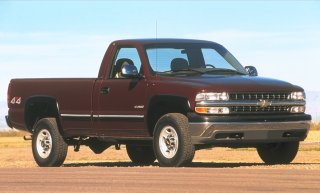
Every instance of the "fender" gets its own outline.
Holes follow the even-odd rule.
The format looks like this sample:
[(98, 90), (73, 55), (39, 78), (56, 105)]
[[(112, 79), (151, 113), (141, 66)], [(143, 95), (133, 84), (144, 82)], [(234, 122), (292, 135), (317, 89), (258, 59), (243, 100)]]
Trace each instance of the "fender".
[(153, 130), (156, 123), (161, 116), (167, 113), (181, 113), (186, 115), (187, 113), (191, 111), (190, 104), (188, 100), (185, 96), (171, 95), (156, 95), (152, 97), (151, 97), (148, 103), (147, 114), (147, 125), (150, 136), (154, 135), (153, 134)]

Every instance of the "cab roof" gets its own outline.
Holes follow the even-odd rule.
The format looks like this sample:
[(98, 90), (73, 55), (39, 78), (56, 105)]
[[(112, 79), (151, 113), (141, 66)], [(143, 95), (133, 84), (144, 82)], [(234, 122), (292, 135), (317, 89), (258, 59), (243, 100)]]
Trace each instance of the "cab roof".
[(204, 40), (186, 39), (167, 38), (166, 38), (154, 38), (150, 39), (131, 39), (117, 40), (112, 43), (129, 44), (140, 44), (144, 45), (151, 44), (164, 43), (162, 44), (171, 43), (216, 43), (214, 42)]

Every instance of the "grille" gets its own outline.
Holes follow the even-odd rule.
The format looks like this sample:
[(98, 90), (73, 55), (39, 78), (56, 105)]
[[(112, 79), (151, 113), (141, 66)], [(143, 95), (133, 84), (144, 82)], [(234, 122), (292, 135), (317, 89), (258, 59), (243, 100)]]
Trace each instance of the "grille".
[(266, 100), (288, 100), (289, 93), (230, 93), (229, 96), (230, 100), (261, 100), (259, 99)]
[(272, 106), (268, 107), (250, 106), (231, 106), (230, 109), (231, 113), (288, 113), (290, 111), (290, 107), (288, 106)]

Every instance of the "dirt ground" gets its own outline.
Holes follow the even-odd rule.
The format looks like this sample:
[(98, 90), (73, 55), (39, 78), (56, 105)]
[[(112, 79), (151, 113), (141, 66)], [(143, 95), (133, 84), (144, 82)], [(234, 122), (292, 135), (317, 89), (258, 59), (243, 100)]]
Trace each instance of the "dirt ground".
[[(307, 142), (301, 144), (298, 154), (292, 164), (286, 165), (266, 166), (260, 159), (255, 149), (253, 148), (240, 149), (220, 148), (215, 148), (197, 151), (191, 167), (231, 168), (270, 168), (293, 169), (320, 170), (320, 143), (314, 142), (311, 143), (307, 141)], [(101, 154), (96, 155), (88, 148), (81, 145), (80, 152), (73, 152), (73, 147), (69, 147), (67, 159), (64, 163), (63, 167), (130, 167), (134, 166), (130, 161), (125, 150), (125, 146), (121, 146), (121, 150), (115, 150), (115, 148), (111, 147)], [(33, 159), (31, 147), (31, 141), (25, 141), (20, 137), (0, 137), (0, 168), (33, 168), (37, 166)], [(157, 162), (153, 165), (148, 167), (158, 167)]]
[(286, 165), (267, 166), (261, 161), (255, 149), (251, 148), (241, 149), (215, 148), (197, 151), (191, 167), (181, 168), (160, 168), (156, 162), (151, 166), (142, 167), (133, 165), (128, 158), (124, 145), (119, 151), (112, 147), (99, 155), (94, 154), (89, 148), (82, 146), (79, 152), (74, 152), (72, 147), (69, 147), (68, 156), (62, 167), (58, 168), (39, 168), (33, 160), (31, 148), (31, 141), (25, 141), (20, 137), (0, 137), (0, 193), (7, 193), (21, 192), (30, 193), (93, 192), (121, 192), (139, 193), (144, 192), (173, 193), (190, 192), (194, 193), (213, 192), (307, 192), (319, 193), (320, 169), (320, 143), (312, 138), (301, 144), (299, 153), (293, 163)]
[(80, 193), (84, 192), (97, 193), (105, 192), (122, 193), (126, 192), (135, 193), (149, 193), (153, 192), (162, 193), (200, 193), (225, 192), (236, 193), (270, 192), (293, 193), (307, 192), (310, 193), (319, 193), (320, 190), (319, 185), (320, 178), (319, 171), (315, 170), (270, 169), (224, 168), (170, 168), (148, 167), (85, 167), (77, 168), (71, 167), (49, 168), (0, 168), (0, 193), (14, 193), (18, 192), (29, 193)]
[(177, 193), (232, 192), (286, 192), (290, 193), (309, 192), (320, 193), (319, 183), (320, 179), (320, 130), (312, 133), (307, 140), (300, 145), (300, 149), (296, 158), (291, 164), (270, 166), (264, 164), (260, 159), (255, 149), (251, 148), (242, 149), (216, 148), (197, 151), (191, 167), (179, 168), (160, 168), (156, 162), (151, 166), (142, 167), (133, 165), (127, 155), (125, 146), (121, 146), (121, 150), (116, 150), (113, 146), (97, 156), (89, 148), (82, 146), (79, 152), (74, 152), (72, 147), (69, 147), (68, 156), (62, 167), (58, 168), (41, 168), (37, 166), (33, 159), (31, 147), (31, 141), (24, 141), (22, 137), (0, 137), (0, 193), (9, 193), (21, 192), (30, 193), (66, 193), (74, 192), (78, 193), (85, 192), (114, 192), (147, 193), (151, 192), (164, 193)]

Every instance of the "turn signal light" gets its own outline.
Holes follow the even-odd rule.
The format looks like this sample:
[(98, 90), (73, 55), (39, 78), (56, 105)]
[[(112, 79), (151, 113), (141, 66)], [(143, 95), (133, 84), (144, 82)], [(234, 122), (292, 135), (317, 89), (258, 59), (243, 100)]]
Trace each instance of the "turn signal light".
[(292, 108), (291, 106), (290, 112), (293, 113), (304, 113), (305, 111), (305, 106), (293, 106)]
[(201, 114), (229, 114), (230, 112), (229, 108), (227, 107), (195, 107), (195, 112)]

